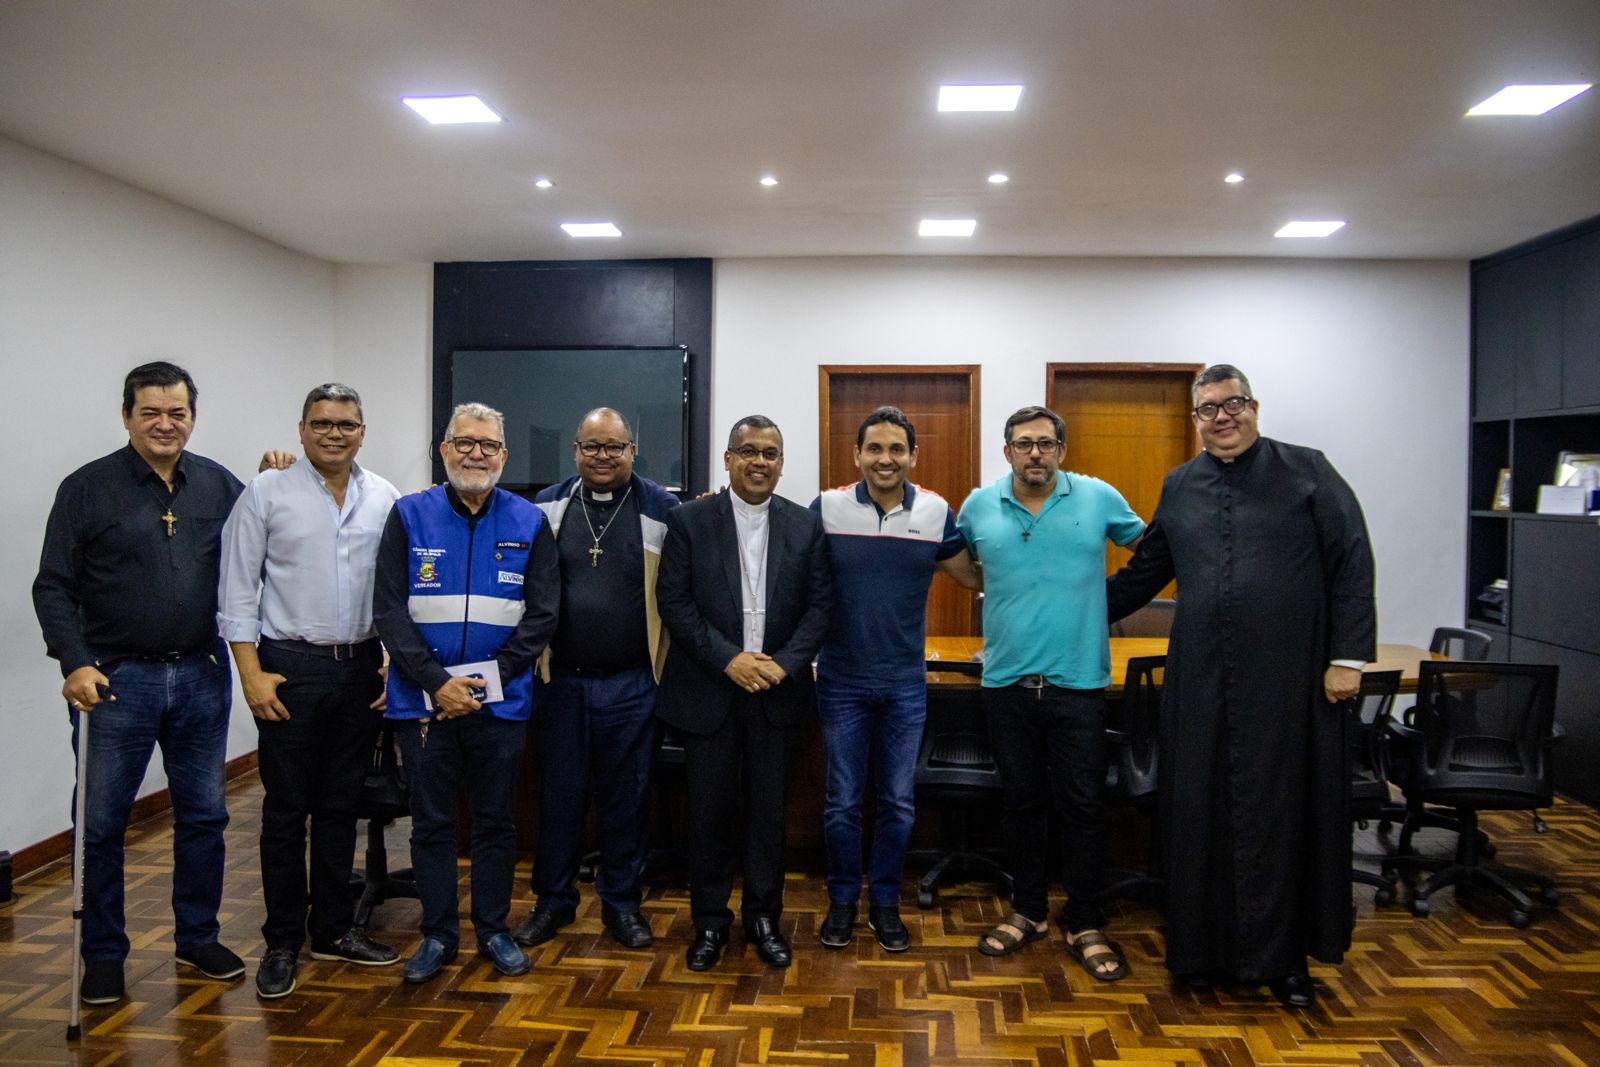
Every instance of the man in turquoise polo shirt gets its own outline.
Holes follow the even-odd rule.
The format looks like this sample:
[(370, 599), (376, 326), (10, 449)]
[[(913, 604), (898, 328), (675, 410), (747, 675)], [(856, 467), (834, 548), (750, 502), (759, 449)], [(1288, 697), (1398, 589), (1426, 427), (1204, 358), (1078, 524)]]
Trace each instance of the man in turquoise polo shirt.
[(1098, 903), (1106, 866), (1101, 794), (1106, 772), (1106, 687), (1111, 679), (1104, 591), (1106, 540), (1130, 546), (1145, 527), (1116, 489), (1098, 479), (1059, 470), (1065, 447), (1063, 419), (1046, 408), (1029, 405), (1012, 414), (1005, 424), (1005, 453), (1013, 472), (992, 485), (972, 491), (961, 509), (957, 525), (983, 568), (985, 652), (981, 697), (1004, 787), (1004, 832), (1014, 886), (1012, 914), (979, 940), (980, 952), (1003, 956), (1047, 934), (1047, 839), (1050, 805), (1061, 827), (1060, 850), (1069, 900), (1064, 915), (1068, 949), (1094, 978), (1112, 982), (1127, 974), (1124, 960), (1102, 931), (1104, 916)]

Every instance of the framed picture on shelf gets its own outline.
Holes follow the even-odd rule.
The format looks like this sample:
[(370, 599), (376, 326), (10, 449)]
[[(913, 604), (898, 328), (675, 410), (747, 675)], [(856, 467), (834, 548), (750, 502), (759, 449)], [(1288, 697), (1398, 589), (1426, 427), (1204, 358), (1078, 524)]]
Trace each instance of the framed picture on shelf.
[(1509, 511), (1511, 507), (1511, 472), (1509, 468), (1501, 468), (1497, 476), (1491, 509), (1498, 511)]
[(1583, 453), (1572, 451), (1562, 451), (1559, 455), (1554, 485), (1563, 486), (1600, 486), (1600, 453)]

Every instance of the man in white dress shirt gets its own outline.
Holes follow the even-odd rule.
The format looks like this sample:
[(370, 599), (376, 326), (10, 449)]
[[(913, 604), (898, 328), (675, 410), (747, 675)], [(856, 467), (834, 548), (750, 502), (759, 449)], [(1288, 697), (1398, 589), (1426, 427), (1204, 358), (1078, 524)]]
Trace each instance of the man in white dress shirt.
[[(260, 858), (267, 917), (262, 929), (267, 948), (255, 977), (259, 997), (286, 997), (295, 988), (297, 957), (309, 927), (313, 958), (386, 966), (399, 959), (393, 948), (370, 941), (354, 924), (349, 882), (356, 837), (356, 804), (381, 722), (384, 699), (382, 650), (372, 622), (372, 593), (377, 551), (387, 516), (399, 494), (392, 484), (354, 462), (364, 439), (363, 406), (354, 388), (331, 382), (310, 391), (298, 427), (306, 461), (259, 474), (240, 496), (223, 530), (218, 617), (221, 636), (228, 642), (259, 734), (259, 769), (264, 788)], [(305, 844), (310, 823), (309, 881)]]

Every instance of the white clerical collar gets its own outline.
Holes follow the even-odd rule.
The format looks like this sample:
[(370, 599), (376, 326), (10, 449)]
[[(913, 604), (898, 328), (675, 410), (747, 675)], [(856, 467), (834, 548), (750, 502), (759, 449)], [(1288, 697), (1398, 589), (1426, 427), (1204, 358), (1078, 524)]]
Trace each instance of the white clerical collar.
[(758, 504), (751, 504), (730, 490), (735, 509), (751, 517), (763, 514), (768, 510), (772, 500), (770, 496)]
[(586, 488), (588, 499), (602, 503), (611, 501), (614, 497), (613, 491), (597, 491)]

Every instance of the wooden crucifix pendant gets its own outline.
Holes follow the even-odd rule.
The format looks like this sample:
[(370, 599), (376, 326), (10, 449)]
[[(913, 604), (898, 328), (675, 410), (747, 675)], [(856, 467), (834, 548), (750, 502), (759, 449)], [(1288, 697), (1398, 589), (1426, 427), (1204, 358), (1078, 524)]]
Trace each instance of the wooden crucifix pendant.
[(1027, 542), (1030, 537), (1030, 530), (1023, 530), (1021, 534), (1024, 541)]
[(599, 556), (605, 552), (599, 545), (597, 541), (591, 549), (587, 550), (591, 558), (591, 567), (597, 567)]
[(166, 525), (166, 533), (169, 538), (174, 535), (174, 525), (176, 521), (176, 516), (172, 514), (170, 506), (160, 518)]

